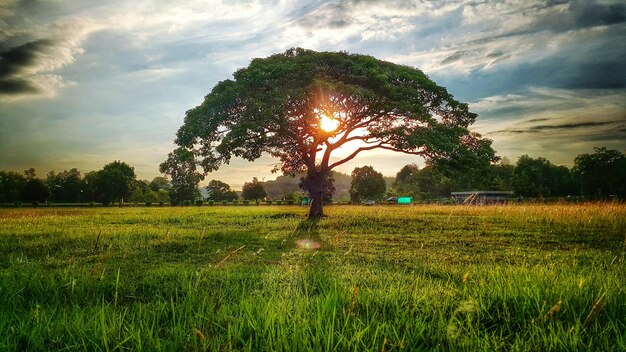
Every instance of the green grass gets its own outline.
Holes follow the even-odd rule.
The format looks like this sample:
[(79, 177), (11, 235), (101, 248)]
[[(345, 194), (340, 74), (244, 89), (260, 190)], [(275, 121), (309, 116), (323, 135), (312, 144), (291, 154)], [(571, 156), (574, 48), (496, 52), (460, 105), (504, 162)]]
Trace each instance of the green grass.
[[(453, 350), (492, 351), (626, 351), (626, 205), (608, 204), (470, 207), (452, 206), (375, 207), (327, 206), (327, 217), (316, 223), (304, 220), (307, 209), (295, 206), (158, 208), (2, 209), (0, 215), (0, 351), (86, 350), (90, 351), (137, 350), (162, 351), (200, 350), (335, 351)], [(295, 241), (308, 238), (322, 245), (316, 250), (298, 248)]]

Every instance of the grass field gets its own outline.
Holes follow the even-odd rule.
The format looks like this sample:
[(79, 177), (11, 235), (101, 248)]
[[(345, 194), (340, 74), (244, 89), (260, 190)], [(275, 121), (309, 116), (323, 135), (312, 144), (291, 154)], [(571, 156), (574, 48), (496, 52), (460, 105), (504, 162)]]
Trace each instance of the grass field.
[(447, 206), (377, 207), (327, 206), (327, 217), (316, 223), (305, 221), (306, 209), (297, 206), (150, 208), (96, 208), (0, 209), (0, 351), (88, 350), (93, 351), (131, 350), (366, 351), (420, 350), (525, 351), (626, 351), (626, 205), (608, 203), (579, 205), (530, 205), (478, 207)]

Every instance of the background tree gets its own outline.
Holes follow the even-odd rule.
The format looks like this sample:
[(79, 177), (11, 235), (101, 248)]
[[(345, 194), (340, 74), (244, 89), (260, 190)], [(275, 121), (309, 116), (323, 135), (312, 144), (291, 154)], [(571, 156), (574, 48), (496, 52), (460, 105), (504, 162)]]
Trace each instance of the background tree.
[(96, 202), (101, 200), (98, 194), (97, 183), (98, 185), (98, 178), (99, 176), (97, 171), (91, 171), (86, 173), (83, 178), (81, 184), (81, 188), (83, 191), (81, 194), (81, 202)]
[(411, 196), (415, 198), (419, 197), (421, 193), (419, 181), (419, 167), (415, 164), (408, 164), (403, 167), (396, 175), (393, 185), (393, 187), (397, 194), (401, 196)]
[(513, 190), (512, 179), (515, 168), (516, 167), (512, 165), (508, 162), (502, 162), (497, 164), (491, 165), (490, 169), (490, 173), (489, 182), (487, 187), (489, 190), (504, 191), (508, 191)]
[(599, 148), (594, 148), (595, 153), (591, 154), (582, 154), (577, 156), (574, 162), (573, 173), (579, 179), (582, 194), (586, 196), (597, 197), (605, 197), (611, 195), (615, 195), (621, 198), (626, 198), (626, 156), (617, 150), (612, 150), (603, 147)]
[(220, 201), (224, 200), (228, 201), (232, 201), (238, 198), (237, 193), (231, 189), (230, 185), (224, 182), (214, 179), (209, 182), (206, 188), (208, 194), (208, 198), (215, 201)]
[(149, 185), (150, 190), (154, 193), (154, 197), (156, 197), (156, 199), (153, 198), (153, 194), (148, 197), (155, 200), (148, 200), (146, 201), (157, 202), (167, 203), (171, 201), (170, 200), (169, 194), (172, 188), (170, 181), (165, 177), (159, 176), (155, 176)]
[(541, 157), (534, 159), (526, 155), (522, 155), (518, 160), (512, 176), (512, 184), (517, 195), (528, 197), (546, 197), (550, 195), (550, 176), (551, 163), (546, 159)]
[(159, 168), (161, 172), (170, 176), (172, 188), (170, 192), (170, 200), (173, 205), (183, 204), (184, 201), (193, 201), (197, 196), (197, 188), (198, 184), (204, 177), (201, 173), (197, 172), (195, 159), (192, 152), (183, 148), (179, 148), (168, 154), (168, 158), (165, 162), (161, 163)]
[(449, 178), (437, 167), (429, 165), (419, 171), (417, 178), (417, 183), (418, 181), (420, 191), (419, 198), (424, 199), (431, 199), (436, 198), (449, 197), (452, 189), (455, 185), (454, 181)]
[(133, 168), (124, 162), (119, 161), (115, 161), (105, 165), (102, 169), (97, 172), (97, 176), (95, 180), (95, 188), (101, 202), (108, 205), (113, 202), (117, 202), (121, 203), (130, 196), (132, 190), (135, 185), (135, 180), (136, 176)]
[[(130, 198), (131, 202), (141, 203), (148, 202), (152, 202), (155, 197), (156, 199), (156, 194), (150, 189), (149, 184), (150, 186), (150, 181), (146, 180), (135, 180), (132, 185), (132, 188)], [(148, 201), (147, 198), (152, 199)]]
[(152, 191), (157, 192), (161, 190), (169, 191), (170, 190), (172, 186), (170, 182), (166, 177), (161, 176), (157, 176), (153, 178), (153, 180), (149, 183), (149, 187)]
[[(321, 186), (323, 191), (323, 201), (326, 205), (332, 203), (333, 195), (336, 189), (334, 185), (335, 181), (334, 177), (332, 172), (329, 172), (324, 175)], [(301, 178), (298, 184), (299, 188), (307, 195), (307, 197), (311, 198), (310, 182), (309, 183), (308, 175)]]
[(553, 164), (545, 158), (541, 157), (534, 159), (526, 155), (522, 155), (518, 160), (511, 177), (511, 183), (516, 194), (523, 196), (536, 197), (565, 196), (574, 191), (572, 176), (568, 168), (564, 166), (557, 166)]
[(72, 169), (63, 171), (55, 174), (54, 171), (50, 171), (47, 176), (45, 182), (51, 194), (49, 199), (54, 202), (67, 203), (73, 203), (79, 201), (82, 183), (82, 179), (80, 171), (73, 167)]
[(402, 168), (397, 174), (393, 185), (399, 195), (412, 196), (416, 199), (428, 199), (445, 197), (449, 197), (453, 187), (456, 187), (456, 183), (447, 177), (436, 166), (428, 165), (421, 170), (414, 164), (409, 164)]
[(23, 185), (20, 192), (21, 199), (22, 201), (32, 203), (33, 207), (36, 207), (38, 203), (46, 201), (50, 195), (50, 191), (44, 182), (40, 179), (36, 178), (35, 168), (31, 168), (24, 171), (26, 177), (26, 181)]
[(36, 170), (32, 167), (24, 171), (24, 173), (27, 180), (35, 179), (36, 177)]
[(243, 199), (248, 200), (254, 200), (258, 203), (259, 199), (264, 199), (267, 195), (261, 182), (259, 182), (255, 176), (251, 182), (245, 182), (242, 189), (242, 195)]
[[(442, 87), (434, 83), (420, 70), (379, 60), (366, 55), (352, 55), (342, 52), (317, 52), (301, 49), (292, 49), (263, 59), (254, 59), (249, 66), (234, 73), (234, 80), (226, 80), (217, 84), (199, 106), (187, 111), (184, 123), (177, 132), (176, 144), (198, 158), (197, 162), (206, 172), (210, 172), (229, 162), (233, 156), (252, 161), (266, 153), (280, 160), (276, 169), (292, 176), (299, 171), (306, 171), (312, 200), (309, 218), (322, 217), (323, 190), (322, 185), (325, 176), (330, 170), (351, 160), (361, 152), (378, 149), (409, 153), (446, 166), (449, 170), (475, 164), (488, 163), (496, 158), (490, 142), (467, 129), (476, 120), (476, 114), (469, 112), (467, 105), (457, 101)], [(344, 151), (351, 147), (353, 151), (339, 159), (332, 158), (333, 152), (341, 147)]]
[(376, 171), (370, 166), (356, 167), (352, 172), (352, 182), (350, 190), (350, 196), (351, 202), (356, 203), (367, 200), (379, 200), (384, 197), (386, 189), (386, 184), (382, 174)]
[(17, 172), (11, 171), (0, 171), (0, 203), (12, 203), (17, 202), (21, 200), (20, 191), (24, 186), (27, 180), (25, 176)]

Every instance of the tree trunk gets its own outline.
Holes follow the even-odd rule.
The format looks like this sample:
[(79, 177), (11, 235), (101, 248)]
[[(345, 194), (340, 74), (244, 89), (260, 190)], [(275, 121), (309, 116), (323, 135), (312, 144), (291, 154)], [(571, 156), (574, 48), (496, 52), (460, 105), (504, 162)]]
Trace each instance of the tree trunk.
[(313, 172), (309, 171), (308, 173), (309, 183), (309, 194), (311, 201), (308, 218), (310, 219), (320, 219), (323, 215), (323, 186), (322, 184), (323, 176), (320, 172), (314, 171)]

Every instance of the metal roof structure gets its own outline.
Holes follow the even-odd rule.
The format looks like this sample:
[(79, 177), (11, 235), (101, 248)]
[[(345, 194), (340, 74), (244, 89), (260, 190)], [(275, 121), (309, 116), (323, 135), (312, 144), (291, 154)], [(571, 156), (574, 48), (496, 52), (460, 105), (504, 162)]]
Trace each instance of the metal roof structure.
[(451, 192), (451, 197), (455, 200), (457, 204), (462, 204), (466, 205), (471, 204), (483, 205), (490, 204), (498, 204), (507, 203), (510, 198), (514, 193), (513, 191), (464, 191), (462, 192)]

